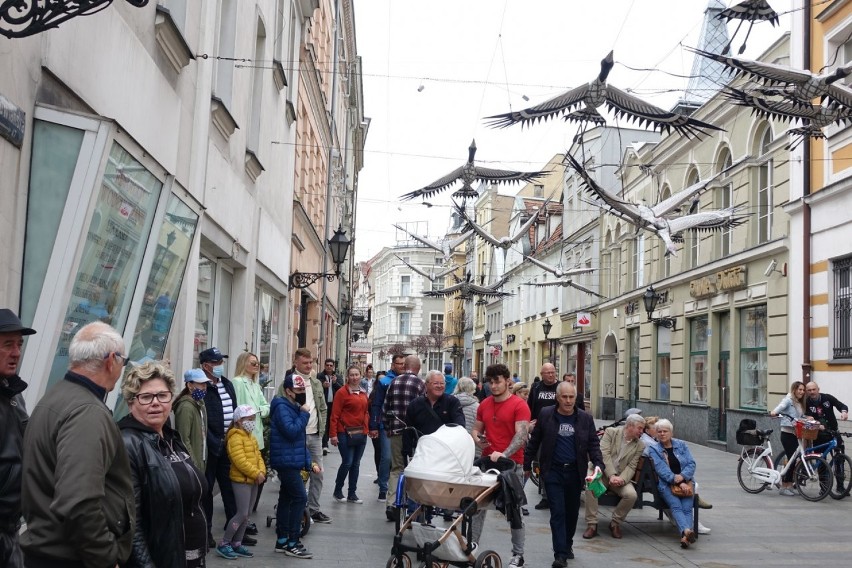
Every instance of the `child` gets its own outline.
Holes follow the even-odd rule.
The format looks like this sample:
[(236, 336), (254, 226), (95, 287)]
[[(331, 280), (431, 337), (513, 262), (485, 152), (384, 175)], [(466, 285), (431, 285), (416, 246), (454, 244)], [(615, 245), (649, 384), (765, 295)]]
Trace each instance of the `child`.
[(216, 551), (219, 556), (231, 560), (241, 557), (250, 558), (254, 555), (241, 543), (248, 524), (250, 510), (255, 501), (259, 485), (265, 481), (266, 468), (256, 439), (253, 433), (255, 425), (255, 409), (249, 405), (240, 405), (234, 411), (232, 423), (226, 435), (226, 446), (231, 465), (229, 474), (236, 503), (236, 513), (228, 522), (223, 538)]

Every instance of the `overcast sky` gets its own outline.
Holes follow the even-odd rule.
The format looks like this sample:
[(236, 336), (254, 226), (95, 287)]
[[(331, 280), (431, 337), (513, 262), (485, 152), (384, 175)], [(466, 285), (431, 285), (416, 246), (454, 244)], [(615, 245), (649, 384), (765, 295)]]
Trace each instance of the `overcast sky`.
[[(359, 183), (355, 261), (369, 259), (385, 246), (395, 245), (394, 222), (419, 222), (434, 238), (447, 234), (451, 189), (430, 200), (435, 206), (429, 209), (418, 201), (401, 203), (398, 196), (426, 185), (464, 163), (471, 140), (476, 138), (478, 163), (485, 166), (529, 171), (541, 169), (552, 156), (569, 148), (577, 127), (556, 118), (522, 130), (520, 126), (494, 130), (484, 125), (483, 117), (531, 106), (595, 78), (600, 69), (600, 60), (612, 49), (616, 63), (608, 81), (668, 110), (682, 95), (688, 79), (671, 75), (689, 75), (694, 57), (682, 47), (697, 45), (708, 0), (381, 0), (354, 0), (358, 54), (362, 57), (365, 113), (371, 120)], [(790, 26), (790, 15), (784, 15), (779, 28), (764, 22), (755, 25), (743, 57), (755, 58)], [(782, 14), (801, 7), (804, 0), (770, 0), (774, 9)], [(733, 50), (739, 49), (746, 27), (738, 33)], [(508, 186), (505, 193), (515, 193), (519, 186)], [(722, 0), (726, 6), (737, 0)]]

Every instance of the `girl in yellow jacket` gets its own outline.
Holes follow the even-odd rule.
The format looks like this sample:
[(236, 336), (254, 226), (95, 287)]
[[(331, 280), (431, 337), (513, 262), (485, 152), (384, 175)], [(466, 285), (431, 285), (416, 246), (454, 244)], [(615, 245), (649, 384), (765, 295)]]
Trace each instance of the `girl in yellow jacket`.
[(232, 560), (240, 557), (249, 558), (254, 556), (242, 543), (243, 536), (248, 525), (249, 513), (257, 495), (258, 486), (266, 480), (266, 468), (253, 432), (255, 425), (255, 409), (249, 405), (240, 405), (235, 409), (232, 423), (226, 435), (226, 446), (231, 465), (229, 474), (236, 503), (236, 513), (228, 522), (223, 538), (216, 550), (217, 554), (226, 559)]

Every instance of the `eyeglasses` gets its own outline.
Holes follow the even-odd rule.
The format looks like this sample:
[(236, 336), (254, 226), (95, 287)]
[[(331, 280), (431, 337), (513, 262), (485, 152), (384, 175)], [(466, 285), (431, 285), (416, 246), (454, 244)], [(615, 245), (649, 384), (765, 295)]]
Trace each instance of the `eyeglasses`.
[(165, 404), (171, 402), (173, 398), (173, 393), (170, 391), (161, 391), (156, 393), (144, 393), (136, 395), (133, 399), (143, 405), (151, 405), (155, 397), (160, 404)]
[(126, 365), (127, 364), (129, 360), (127, 356), (123, 355), (118, 352), (112, 352), (110, 353), (109, 353), (104, 356), (104, 360), (108, 359), (110, 356), (114, 356), (119, 359), (121, 360), (121, 365), (122, 367)]
[(251, 362), (247, 363), (252, 366), (257, 366), (260, 364), (256, 361)]

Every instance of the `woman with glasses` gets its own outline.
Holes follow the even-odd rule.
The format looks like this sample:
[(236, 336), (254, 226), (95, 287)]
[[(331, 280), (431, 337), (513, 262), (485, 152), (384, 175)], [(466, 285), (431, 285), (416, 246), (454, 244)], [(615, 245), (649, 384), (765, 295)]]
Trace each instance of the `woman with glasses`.
[(269, 417), (270, 406), (259, 383), (260, 369), (259, 359), (255, 354), (248, 352), (242, 352), (237, 359), (235, 375), (231, 380), (233, 384), (237, 398), (234, 405), (249, 405), (255, 410), (256, 416), (255, 420), (256, 424), (253, 433), (261, 451), (265, 449), (264, 440), (264, 432), (263, 421)]
[(176, 384), (173, 373), (158, 361), (151, 361), (133, 368), (125, 378), (122, 387), (122, 396), (127, 403), (130, 414), (120, 421), (119, 425), (129, 458), (135, 499), (136, 523), (131, 555), (124, 567), (193, 568), (205, 566), (205, 556), (207, 552), (207, 531), (202, 499), (206, 486), (205, 476), (193, 463), (178, 433), (169, 426), (168, 421)]

